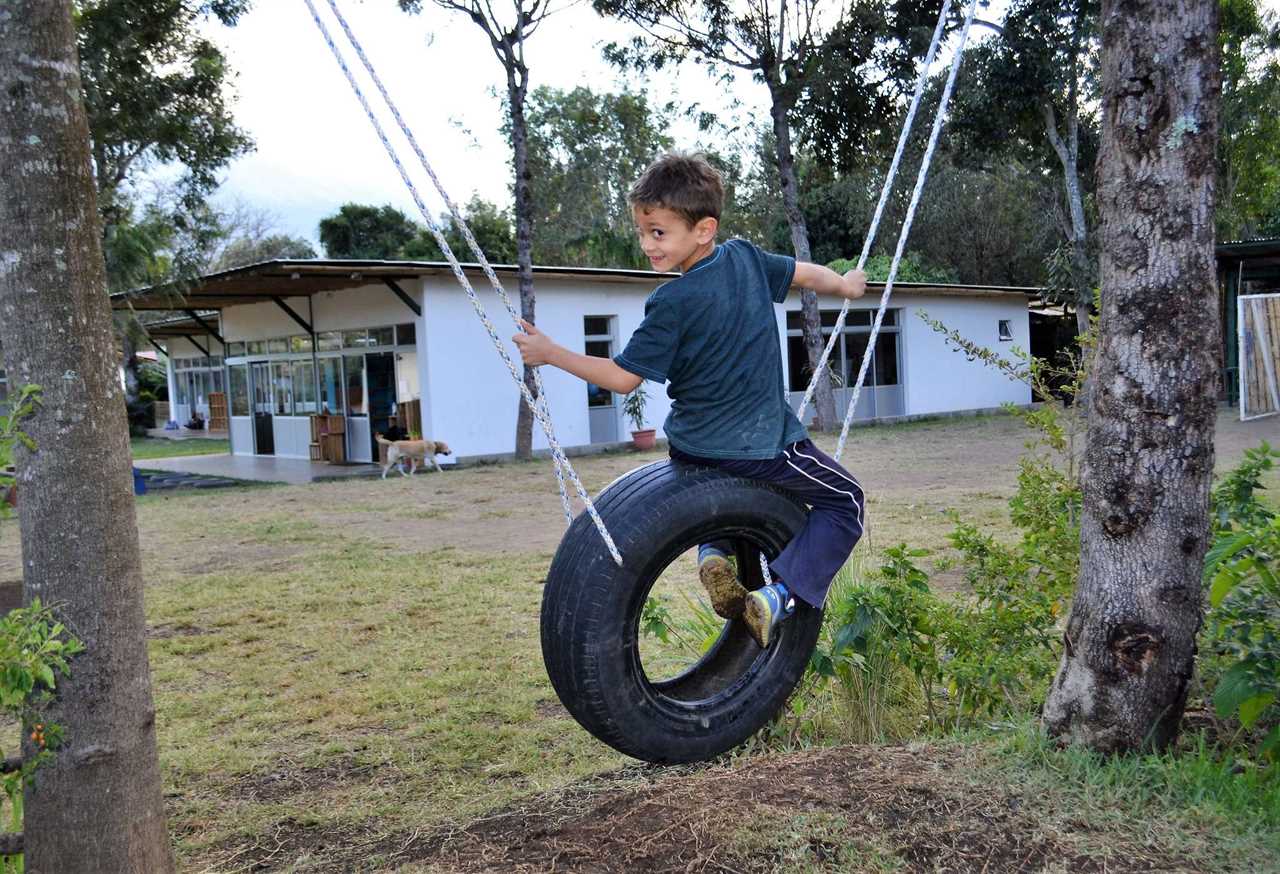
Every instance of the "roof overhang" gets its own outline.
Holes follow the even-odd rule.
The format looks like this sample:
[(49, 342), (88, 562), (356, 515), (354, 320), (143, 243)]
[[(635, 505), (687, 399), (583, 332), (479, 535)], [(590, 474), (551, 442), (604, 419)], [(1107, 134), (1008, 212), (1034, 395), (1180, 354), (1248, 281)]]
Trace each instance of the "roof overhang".
[(1220, 266), (1226, 271), (1235, 272), (1244, 281), (1257, 281), (1280, 280), (1280, 238), (1269, 238), (1222, 243), (1215, 247), (1215, 253)]
[[(163, 285), (112, 295), (112, 308), (143, 310), (218, 310), (246, 304), (266, 303), (285, 298), (308, 297), (320, 293), (434, 277), (453, 277), (450, 264), (439, 262), (327, 260), (285, 261), (276, 260), (211, 274), (188, 283)], [(650, 271), (603, 268), (534, 266), (535, 279), (572, 279), (649, 286), (676, 278), (678, 274), (661, 274)], [(1041, 289), (1021, 287), (979, 286), (921, 283), (895, 283), (895, 291), (912, 294), (1039, 297)], [(479, 264), (463, 264), (463, 270), (474, 285), (488, 285)], [(515, 280), (519, 268), (513, 265), (493, 265), (494, 273), (503, 279)], [(883, 283), (868, 283), (869, 291), (883, 291)]]

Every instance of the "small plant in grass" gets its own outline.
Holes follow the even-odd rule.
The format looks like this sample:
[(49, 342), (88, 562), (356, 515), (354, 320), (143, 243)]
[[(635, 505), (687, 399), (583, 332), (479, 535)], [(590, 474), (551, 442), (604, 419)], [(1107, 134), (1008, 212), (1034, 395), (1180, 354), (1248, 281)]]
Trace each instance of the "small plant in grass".
[(645, 409), (647, 402), (647, 394), (642, 381), (636, 388), (625, 397), (622, 405), (623, 413), (631, 423), (633, 431), (641, 431), (645, 429)]
[(34, 385), (27, 385), (19, 389), (16, 395), (10, 399), (9, 410), (6, 414), (0, 414), (0, 518), (4, 518), (9, 512), (9, 499), (11, 491), (15, 486), (15, 478), (10, 472), (13, 466), (13, 449), (19, 443), (34, 451), (35, 446), (28, 435), (19, 428), (20, 421), (33, 413), (40, 402), (41, 387)]
[(1264, 442), (1260, 448), (1247, 450), (1245, 460), (1214, 489), (1214, 542), (1206, 557), (1205, 574), (1211, 608), (1207, 622), (1208, 649), (1218, 657), (1219, 665), (1210, 665), (1207, 673), (1217, 673), (1212, 703), (1220, 717), (1235, 716), (1245, 730), (1258, 730), (1263, 736), (1258, 746), (1259, 755), (1273, 762), (1280, 757), (1280, 517), (1258, 500), (1262, 473), (1271, 469), (1280, 455)]

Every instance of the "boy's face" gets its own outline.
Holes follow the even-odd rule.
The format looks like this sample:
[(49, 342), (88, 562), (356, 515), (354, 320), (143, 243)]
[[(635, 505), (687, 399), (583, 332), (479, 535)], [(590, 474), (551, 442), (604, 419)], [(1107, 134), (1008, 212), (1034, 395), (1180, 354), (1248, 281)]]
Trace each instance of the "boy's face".
[(649, 259), (654, 270), (659, 272), (674, 271), (685, 272), (714, 249), (718, 221), (712, 217), (705, 217), (692, 226), (679, 214), (662, 206), (633, 206), (633, 214), (642, 250)]

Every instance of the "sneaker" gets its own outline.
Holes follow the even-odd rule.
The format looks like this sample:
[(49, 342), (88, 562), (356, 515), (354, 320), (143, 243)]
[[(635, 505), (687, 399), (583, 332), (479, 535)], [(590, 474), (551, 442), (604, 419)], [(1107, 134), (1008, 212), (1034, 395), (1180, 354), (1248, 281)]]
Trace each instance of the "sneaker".
[(751, 636), (762, 649), (767, 648), (775, 637), (777, 627), (795, 611), (795, 601), (784, 584), (779, 582), (754, 591), (748, 595), (743, 613), (743, 620)]
[(701, 550), (699, 565), (699, 577), (710, 598), (713, 609), (718, 616), (727, 619), (736, 619), (742, 616), (746, 598), (748, 593), (739, 580), (734, 564), (721, 552), (712, 548)]

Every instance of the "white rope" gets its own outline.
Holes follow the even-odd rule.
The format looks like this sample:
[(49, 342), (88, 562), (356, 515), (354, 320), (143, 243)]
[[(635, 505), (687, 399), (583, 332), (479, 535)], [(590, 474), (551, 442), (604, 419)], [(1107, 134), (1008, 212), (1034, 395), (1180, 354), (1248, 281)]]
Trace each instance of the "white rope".
[(972, 0), (955, 50), (947, 81), (934, 120), (927, 148), (922, 161), (903, 226), (900, 232), (893, 260), (851, 398), (845, 416), (834, 458), (838, 461), (842, 455), (858, 400), (874, 351), (875, 344), (884, 318), (910, 230), (926, 179), (928, 171), (942, 128), (945, 114), (959, 70), (963, 54), (979, 1)]
[[(400, 160), (311, 0), (303, 0), (311, 15), (425, 221), (430, 232), (448, 261), (455, 277), (468, 296), (477, 315), (529, 407), (541, 425), (555, 461), (561, 497), (567, 522), (573, 520), (563, 479), (566, 472), (617, 565), (623, 564), (620, 553), (581, 482), (556, 439), (539, 372), (534, 368), (535, 387), (542, 404), (536, 399), (525, 384), (442, 232)], [(352, 32), (338, 11), (334, 0), (327, 0), (348, 38), (426, 171), (448, 206), (453, 218), (515, 323), (519, 325), (520, 316), (509, 299), (455, 204), (450, 200)]]
[[(896, 178), (910, 132), (927, 83), (929, 70), (938, 50), (952, 0), (945, 0), (937, 21), (930, 45), (925, 56), (905, 121), (899, 137), (894, 155), (883, 185), (877, 205), (856, 266), (857, 270), (863, 268), (877, 234), (888, 198)], [(845, 299), (833, 330), (800, 404), (797, 415), (802, 422), (806, 411), (842, 331), (851, 302)]]

